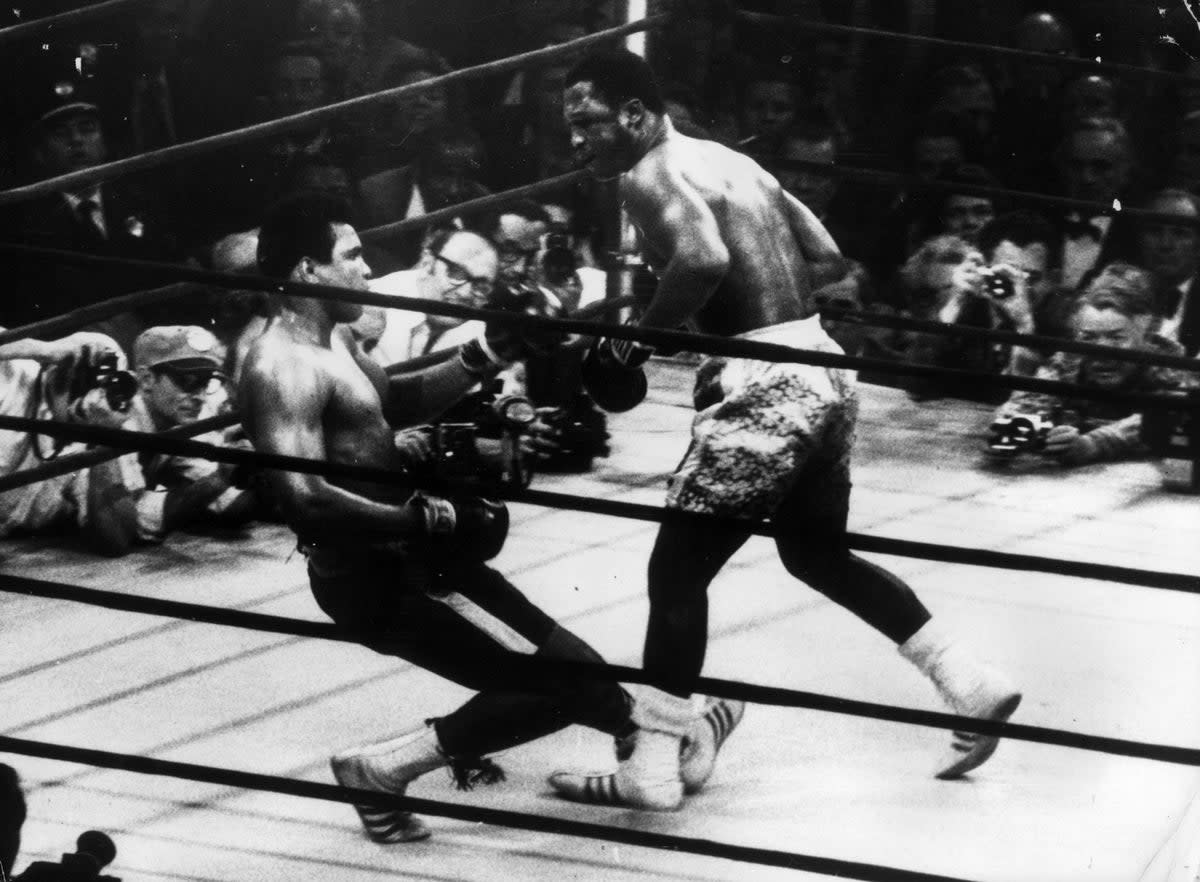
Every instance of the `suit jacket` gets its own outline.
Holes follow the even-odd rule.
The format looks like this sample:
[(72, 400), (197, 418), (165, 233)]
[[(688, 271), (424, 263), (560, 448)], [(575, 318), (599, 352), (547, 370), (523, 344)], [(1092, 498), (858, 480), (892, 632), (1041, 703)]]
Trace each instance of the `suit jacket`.
[[(5, 239), (36, 246), (142, 260), (175, 260), (179, 258), (173, 237), (149, 199), (117, 183), (103, 185), (101, 194), (107, 239), (89, 223), (82, 220), (62, 195), (57, 193), (15, 206), (3, 219)], [(15, 284), (0, 301), (0, 325), (8, 327), (43, 319), (132, 291), (153, 287), (153, 281), (127, 273), (75, 266), (38, 259), (20, 259), (13, 262)]]

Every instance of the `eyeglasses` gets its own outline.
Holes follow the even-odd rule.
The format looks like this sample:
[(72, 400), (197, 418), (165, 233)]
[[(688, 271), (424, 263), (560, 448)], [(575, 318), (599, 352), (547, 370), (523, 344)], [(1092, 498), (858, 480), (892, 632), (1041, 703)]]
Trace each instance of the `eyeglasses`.
[(168, 377), (172, 382), (182, 393), (191, 395), (198, 394), (210, 395), (216, 392), (223, 385), (223, 377), (219, 372), (207, 370), (182, 370), (160, 367), (155, 371), (158, 375)]
[(469, 283), (473, 292), (480, 298), (488, 298), (494, 290), (494, 283), (491, 278), (480, 276), (471, 276), (467, 269), (461, 265), (436, 253), (433, 257), (444, 264), (446, 268), (445, 273), (452, 286), (457, 288)]
[(510, 245), (498, 247), (497, 251), (499, 262), (503, 265), (511, 265), (519, 262), (532, 260), (537, 254), (538, 249), (536, 248), (526, 250)]

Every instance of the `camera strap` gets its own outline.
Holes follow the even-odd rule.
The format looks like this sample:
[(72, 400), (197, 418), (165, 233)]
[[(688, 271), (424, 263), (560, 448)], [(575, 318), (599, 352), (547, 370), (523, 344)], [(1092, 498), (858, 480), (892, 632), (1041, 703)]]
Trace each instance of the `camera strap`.
[[(42, 440), (44, 436), (39, 433), (30, 433), (32, 450), (36, 459), (41, 463), (52, 461), (58, 458), (69, 442), (56, 438), (50, 439), (52, 443), (51, 453), (47, 454), (42, 450)], [(30, 419), (36, 418), (40, 406), (43, 400), (45, 365), (41, 365), (34, 382), (34, 393), (28, 406), (25, 416)]]

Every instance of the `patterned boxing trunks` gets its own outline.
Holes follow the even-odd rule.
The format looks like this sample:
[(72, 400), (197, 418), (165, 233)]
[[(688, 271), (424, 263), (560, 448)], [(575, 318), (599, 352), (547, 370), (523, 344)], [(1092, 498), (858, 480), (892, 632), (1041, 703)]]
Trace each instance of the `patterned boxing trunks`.
[[(692, 424), (692, 445), (669, 482), (667, 508), (753, 519), (770, 518), (790, 491), (812, 487), (814, 502), (826, 498), (831, 508), (849, 504), (849, 460), (857, 411), (853, 371), (806, 365), (713, 357), (705, 359), (698, 368), (694, 396), (697, 413)], [(814, 317), (759, 329), (739, 337), (836, 354), (843, 353)]]

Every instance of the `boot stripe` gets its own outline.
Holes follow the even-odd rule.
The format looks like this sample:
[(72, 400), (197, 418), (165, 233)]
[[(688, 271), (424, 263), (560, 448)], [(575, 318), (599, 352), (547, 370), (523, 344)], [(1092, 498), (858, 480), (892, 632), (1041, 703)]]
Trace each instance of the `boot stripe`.
[(587, 800), (594, 803), (609, 805), (616, 803), (615, 776), (611, 775), (603, 776), (591, 776), (586, 779), (584, 794)]
[(706, 717), (714, 736), (716, 746), (719, 750), (732, 728), (732, 715), (730, 710), (724, 702), (718, 702), (711, 708)]

